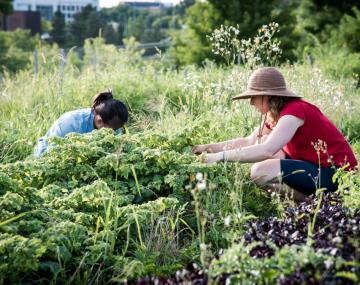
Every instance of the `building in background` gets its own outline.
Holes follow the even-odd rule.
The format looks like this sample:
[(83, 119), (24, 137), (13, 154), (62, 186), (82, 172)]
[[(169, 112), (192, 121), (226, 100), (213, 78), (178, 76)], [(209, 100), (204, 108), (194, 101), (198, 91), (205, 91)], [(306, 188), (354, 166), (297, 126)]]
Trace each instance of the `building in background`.
[(145, 10), (152, 10), (154, 11), (163, 9), (166, 6), (162, 3), (157, 1), (150, 2), (140, 1), (120, 1), (119, 5), (120, 4), (123, 4), (128, 5), (134, 8)]
[(6, 17), (6, 30), (9, 31), (13, 31), (19, 28), (20, 29), (27, 29), (31, 31), (32, 35), (34, 35), (37, 33), (41, 34), (41, 27), (40, 12), (36, 11), (14, 11), (14, 12)]
[(36, 11), (40, 12), (41, 18), (47, 20), (51, 21), (55, 12), (59, 10), (64, 15), (66, 23), (73, 20), (73, 15), (81, 11), (84, 6), (90, 5), (98, 10), (99, 10), (99, 0), (14, 0), (13, 5), (14, 11)]

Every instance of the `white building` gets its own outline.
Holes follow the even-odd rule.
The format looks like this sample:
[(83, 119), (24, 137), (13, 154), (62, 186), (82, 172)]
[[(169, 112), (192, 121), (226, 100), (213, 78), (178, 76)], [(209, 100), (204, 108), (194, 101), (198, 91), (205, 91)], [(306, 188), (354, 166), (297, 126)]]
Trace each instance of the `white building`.
[(14, 11), (39, 11), (42, 18), (48, 20), (52, 20), (54, 13), (59, 10), (65, 17), (65, 21), (68, 22), (72, 21), (74, 14), (80, 12), (84, 6), (90, 5), (98, 10), (99, 10), (99, 0), (14, 0), (13, 5)]

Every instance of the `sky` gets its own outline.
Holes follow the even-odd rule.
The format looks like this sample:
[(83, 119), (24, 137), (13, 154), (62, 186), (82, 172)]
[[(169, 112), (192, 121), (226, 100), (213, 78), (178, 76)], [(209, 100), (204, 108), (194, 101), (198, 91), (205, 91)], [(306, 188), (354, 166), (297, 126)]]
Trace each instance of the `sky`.
[[(119, 0), (101, 0), (99, 1), (100, 7), (110, 7), (115, 6), (121, 1)], [(180, 2), (180, 0), (156, 0), (156, 1), (164, 3), (171, 3), (176, 4)], [(146, 2), (154, 2), (154, 0), (129, 0), (129, 1)]]

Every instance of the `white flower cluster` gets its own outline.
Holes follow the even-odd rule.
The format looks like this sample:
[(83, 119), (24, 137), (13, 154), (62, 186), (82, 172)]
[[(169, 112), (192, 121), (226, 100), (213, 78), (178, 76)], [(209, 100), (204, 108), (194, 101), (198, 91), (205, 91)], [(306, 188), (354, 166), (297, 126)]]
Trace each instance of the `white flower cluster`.
[[(320, 68), (315, 68), (312, 76), (309, 81), (309, 88), (310, 92), (316, 92), (318, 99), (315, 103), (322, 107), (323, 110), (327, 111), (327, 113), (331, 113), (334, 111), (338, 110), (339, 107), (345, 107), (345, 111), (351, 111), (353, 108), (350, 102), (345, 99), (344, 92), (344, 86), (335, 81), (325, 77), (323, 73)], [(326, 110), (330, 108), (332, 110)]]
[(239, 39), (240, 32), (239, 27), (225, 26), (221, 25), (219, 29), (215, 29), (210, 36), (207, 36), (212, 43), (212, 51), (214, 54), (222, 56), (224, 58), (228, 65), (233, 64), (238, 53), (240, 45), (240, 37)]
[(197, 183), (196, 186), (199, 191), (205, 190), (206, 188), (206, 177), (201, 173), (197, 173), (196, 176)]
[(184, 81), (181, 83), (179, 85), (180, 88), (189, 93), (195, 93), (199, 91), (204, 88), (204, 85), (198, 73), (191, 71), (186, 71), (185, 69), (184, 74)]
[(214, 54), (222, 56), (228, 65), (234, 64), (236, 57), (239, 57), (246, 66), (247, 64), (250, 68), (254, 68), (257, 66), (266, 64), (275, 65), (277, 64), (282, 53), (280, 46), (280, 41), (274, 38), (274, 35), (280, 31), (277, 23), (274, 22), (263, 26), (258, 30), (258, 34), (254, 38), (244, 39), (240, 39), (240, 33), (239, 26), (235, 27), (231, 26), (225, 26), (221, 25), (220, 28), (214, 30), (212, 34), (208, 38), (212, 43), (212, 50)]
[(245, 65), (252, 69), (256, 68), (257, 66), (264, 65), (271, 65), (273, 66), (278, 64), (282, 53), (282, 49), (280, 47), (280, 41), (273, 36), (280, 31), (278, 23), (273, 22), (268, 25), (264, 25), (258, 30), (258, 34), (253, 38), (245, 39), (241, 40), (241, 43), (239, 51), (242, 60)]

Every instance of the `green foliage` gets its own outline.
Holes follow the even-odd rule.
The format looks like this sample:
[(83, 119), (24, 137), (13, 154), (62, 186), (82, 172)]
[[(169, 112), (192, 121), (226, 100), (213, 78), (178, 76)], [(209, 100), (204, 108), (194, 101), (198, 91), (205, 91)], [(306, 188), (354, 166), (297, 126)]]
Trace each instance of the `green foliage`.
[[(351, 172), (345, 172), (343, 168), (339, 168), (333, 179), (338, 179), (339, 186), (338, 191), (343, 195), (344, 205), (349, 208), (353, 210), (360, 209), (360, 179), (359, 170), (355, 170)], [(360, 143), (355, 143), (354, 150), (359, 154), (360, 147)]]
[(73, 20), (69, 26), (69, 39), (67, 42), (67, 46), (83, 46), (85, 39), (90, 38), (94, 38), (99, 36), (100, 31), (102, 24), (100, 17), (96, 10), (91, 5), (87, 5), (80, 12), (75, 14)]
[(178, 5), (177, 4), (175, 8), (177, 13), (182, 16), (185, 15), (187, 9), (196, 3), (196, 0), (185, 0), (181, 1)]
[[(0, 255), (4, 260), (1, 270), (2, 283), (36, 282), (64, 284), (121, 282), (146, 275), (170, 275), (191, 261), (207, 263), (221, 249), (231, 248), (217, 266), (212, 262), (216, 279), (224, 272), (223, 267), (234, 271), (234, 284), (240, 279), (261, 283), (276, 283), (281, 273), (286, 276), (315, 264), (325, 272), (323, 260), (338, 261), (306, 247), (282, 249), (271, 258), (258, 260), (248, 256), (249, 247), (235, 248), (244, 233), (244, 224), (253, 219), (283, 214), (279, 202), (268, 197), (250, 181), (248, 164), (227, 163), (208, 166), (200, 163), (191, 152), (191, 145), (225, 140), (248, 135), (257, 124), (258, 117), (246, 102), (231, 103), (231, 97), (245, 89), (250, 70), (238, 65), (224, 69), (207, 60), (202, 69), (194, 66), (173, 70), (161, 60), (141, 60), (141, 51), (135, 51), (136, 40), (132, 38), (125, 41), (126, 48), (120, 51), (100, 38), (85, 41), (84, 59), (77, 58), (75, 48), (69, 54), (67, 64), (61, 68), (59, 50), (44, 48), (39, 51), (39, 72), (36, 76), (30, 71), (21, 71), (12, 77), (5, 75), (0, 87), (1, 104), (0, 111), (0, 230), (5, 248)], [(345, 60), (347, 55), (341, 50), (329, 49), (327, 54), (319, 48), (319, 55), (313, 63), (305, 59), (302, 64), (280, 66), (290, 89), (317, 105), (353, 142), (355, 152), (360, 153), (357, 144), (360, 129), (356, 112), (360, 105), (359, 94), (353, 79), (341, 75), (345, 67), (339, 63), (334, 75), (325, 66), (335, 67), (335, 54)], [(37, 161), (30, 155), (35, 142), (64, 111), (90, 106), (93, 95), (107, 87), (112, 88), (115, 96), (126, 103), (130, 111), (130, 121), (123, 135), (117, 137), (107, 128), (84, 135), (71, 134), (66, 138), (52, 138), (50, 151)], [(353, 188), (346, 203), (351, 207), (357, 208), (358, 173), (343, 177), (342, 189)], [(14, 264), (5, 257), (14, 256), (12, 248), (24, 253)], [(355, 277), (345, 271), (338, 274)], [(244, 268), (241, 273), (235, 268)]]
[(208, 57), (211, 57), (211, 48), (203, 44), (203, 43), (194, 32), (193, 30), (183, 30), (172, 33), (172, 41), (173, 45), (169, 48), (168, 54), (173, 62), (178, 65), (184, 65), (191, 64), (195, 63), (200, 64), (204, 61), (204, 54), (208, 55)]
[(221, 25), (220, 29), (215, 29), (210, 36), (207, 36), (212, 43), (212, 51), (214, 54), (218, 54), (222, 56), (225, 60), (228, 65), (233, 64), (237, 56), (240, 52), (240, 41), (238, 38), (240, 31), (235, 27), (229, 26), (225, 26)]
[(20, 29), (13, 32), (0, 31), (0, 72), (8, 71), (13, 72), (26, 68), (30, 64), (33, 53), (36, 45), (39, 39), (35, 37), (31, 36), (30, 31), (26, 30), (20, 30)]
[(169, 52), (171, 57), (174, 58), (177, 64), (188, 64), (195, 63), (200, 64), (207, 58), (212, 58), (210, 43), (207, 40), (206, 36), (210, 34), (221, 22), (221, 20), (216, 10), (207, 2), (196, 2), (195, 4), (189, 7), (186, 11), (186, 25), (188, 25), (188, 29), (181, 30), (173, 33), (173, 43)]
[[(276, 251), (274, 255), (268, 258), (257, 259), (250, 256), (250, 252), (254, 244), (246, 246), (241, 242), (235, 244), (224, 252), (224, 253), (218, 260), (214, 260), (210, 267), (210, 275), (214, 278), (219, 277), (223, 274), (231, 274), (227, 279), (228, 284), (278, 284), (281, 278), (285, 277), (295, 272), (297, 268), (302, 268), (306, 276), (306, 269), (308, 266), (310, 270), (315, 267), (315, 272), (309, 271), (310, 276), (319, 281), (326, 278), (324, 271), (326, 271), (326, 262), (334, 258), (320, 252), (316, 252), (313, 248), (305, 245), (301, 246), (286, 246)], [(337, 259), (338, 264), (342, 264), (343, 260)]]
[(275, 34), (279, 32), (279, 27), (277, 23), (271, 23), (268, 25), (264, 25), (258, 30), (258, 34), (252, 39), (244, 40), (239, 39), (240, 32), (237, 28), (230, 26), (222, 26), (214, 31), (208, 38), (212, 43), (212, 51), (216, 54), (220, 55), (226, 60), (227, 65), (234, 64), (237, 55), (239, 61), (241, 60), (246, 67), (250, 69), (254, 69), (258, 66), (264, 65), (269, 66), (276, 66), (279, 62), (282, 51), (279, 46), (280, 44), (279, 40), (275, 38)]
[(41, 20), (41, 30), (42, 34), (46, 33), (50, 33), (52, 28), (52, 22), (48, 20), (42, 19)]
[(135, 37), (138, 41), (143, 43), (148, 42), (156, 42), (161, 40), (165, 38), (165, 34), (164, 31), (159, 24), (159, 20), (165, 20), (161, 12), (157, 13), (151, 13), (144, 11), (138, 11), (136, 17), (129, 19), (128, 24), (128, 36)]
[(351, 52), (353, 52), (360, 53), (360, 12), (359, 8), (355, 7), (352, 10), (354, 14), (354, 16), (345, 14), (341, 20), (337, 33), (339, 37), (349, 50)]
[[(215, 0), (204, 3), (196, 3), (188, 9), (186, 14), (187, 32), (183, 31), (175, 37), (172, 55), (179, 64), (188, 63), (201, 63), (206, 58), (215, 58), (209, 52), (209, 44), (204, 35), (210, 35), (210, 32), (221, 25), (237, 27), (240, 32), (238, 37), (241, 41), (256, 36), (256, 29), (271, 22), (277, 22), (280, 26), (280, 31), (277, 37), (280, 41), (283, 52), (282, 60), (293, 62), (302, 57), (303, 51), (308, 52), (308, 47), (316, 45), (317, 39), (322, 43), (328, 42), (330, 38), (335, 38), (339, 46), (345, 45), (349, 47), (351, 52), (356, 51), (358, 19), (357, 11), (360, 2), (352, 0), (344, 1), (338, 4), (333, 1), (316, 1), (312, 0), (300, 1), (283, 1), (279, 0), (267, 1), (219, 1)], [(201, 49), (203, 55), (190, 56)], [(178, 37), (184, 38), (183, 42)], [(317, 38), (314, 42), (313, 36)]]
[[(83, 257), (90, 268), (102, 260), (109, 266), (114, 266), (113, 255), (123, 256), (126, 252), (133, 259), (141, 252), (147, 257), (142, 259), (144, 270), (142, 274), (154, 272), (158, 264), (166, 266), (162, 269), (167, 272), (177, 269), (184, 262), (181, 251), (170, 246), (168, 252), (177, 252), (177, 257), (167, 257), (159, 255), (162, 249), (154, 240), (152, 230), (159, 227), (168, 232), (167, 239), (160, 242), (168, 245), (178, 238), (174, 230), (180, 227), (180, 217), (176, 209), (180, 201), (184, 203), (190, 199), (190, 195), (185, 189), (193, 174), (199, 172), (209, 172), (208, 180), (220, 187), (228, 180), (223, 178), (224, 168), (220, 166), (210, 169), (205, 165), (197, 163), (188, 146), (195, 134), (191, 129), (172, 137), (151, 133), (116, 136), (107, 128), (84, 135), (72, 134), (65, 138), (53, 138), (49, 152), (37, 160), (20, 161), (0, 166), (0, 231), (4, 233), (4, 248), (1, 254), (10, 261), (13, 256), (9, 249), (14, 247), (13, 242), (28, 244), (27, 254), (20, 255), (26, 260), (23, 266), (19, 265), (23, 261), (6, 263), (2, 268), (3, 281), (18, 280), (20, 272), (26, 272), (32, 278), (36, 275), (42, 276), (47, 265), (58, 262), (51, 277), (56, 279), (60, 269), (62, 275), (69, 277), (75, 272), (78, 263)], [(170, 269), (163, 258), (167, 258), (178, 264)], [(168, 211), (163, 222), (159, 223), (159, 217)], [(126, 251), (141, 246), (132, 254)], [(12, 270), (11, 266), (17, 266), (17, 271)], [(139, 276), (135, 271), (131, 277)], [(186, 229), (183, 236), (189, 235)], [(180, 211), (184, 214), (184, 206)], [(150, 256), (154, 257), (152, 262)]]
[(0, 3), (0, 11), (1, 13), (6, 15), (11, 13), (13, 10), (13, 0), (2, 0)]
[(177, 61), (182, 64), (181, 59), (189, 57), (193, 53), (199, 50), (198, 46), (202, 46), (203, 53), (195, 63), (200, 63), (206, 58), (215, 58), (207, 53), (210, 49), (210, 43), (206, 38), (213, 30), (221, 25), (237, 27), (239, 31), (238, 38), (241, 40), (246, 40), (251, 37), (255, 37), (257, 29), (271, 22), (276, 22), (280, 24), (279, 40), (284, 44), (284, 60), (295, 60), (295, 51), (300, 35), (296, 28), (296, 17), (288, 16), (294, 13), (297, 6), (297, 2), (286, 3), (278, 0), (270, 1), (237, 1), (218, 1), (198, 2), (186, 10), (186, 23), (188, 26), (188, 33), (192, 35), (198, 41), (186, 41), (182, 42), (178, 40), (174, 42), (174, 48), (176, 51), (183, 46), (183, 50), (187, 52), (173, 54)]
[(0, 269), (0, 282), (2, 283), (6, 280), (13, 282), (17, 282), (22, 274), (27, 273), (31, 271), (35, 271), (39, 269), (39, 260), (43, 255), (47, 249), (45, 245), (43, 245), (41, 240), (37, 238), (25, 238), (19, 235), (11, 235), (6, 233), (4, 234), (0, 234), (0, 258), (1, 262)]
[[(353, 84), (359, 86), (360, 82), (358, 74), (360, 74), (360, 53), (353, 53), (349, 51), (349, 49), (335, 40), (332, 40), (327, 43), (323, 44), (318, 43), (313, 47), (309, 46), (305, 48), (303, 55), (303, 60), (310, 63), (314, 63), (316, 60), (316, 65), (321, 66), (321, 69), (327, 74), (334, 78), (341, 79), (345, 77), (349, 78), (353, 78)], [(357, 128), (351, 128), (350, 133), (357, 132)]]
[(250, 37), (254, 35), (254, 27), (259, 27), (271, 21), (270, 14), (272, 9), (279, 1), (275, 0), (269, 1), (241, 1), (241, 2), (234, 0), (221, 1), (215, 0), (210, 0), (209, 2), (220, 15), (221, 18), (224, 23), (232, 25), (238, 24), (241, 35), (244, 39)]
[(159, 41), (167, 37), (169, 29), (179, 29), (178, 17), (176, 14), (180, 13), (176, 9), (172, 10), (174, 8), (164, 8), (159, 11), (141, 10), (126, 4), (122, 4), (112, 8), (104, 9), (100, 10), (100, 16), (103, 21), (108, 23), (104, 29), (104, 37), (106, 38), (106, 42), (119, 45), (123, 43), (124, 38), (134, 37), (137, 41), (142, 43)]
[(65, 30), (65, 20), (64, 13), (63, 15), (60, 11), (56, 11), (54, 14), (52, 21), (52, 28), (50, 32), (50, 34), (52, 37), (53, 41), (59, 45), (59, 46), (63, 46), (65, 42), (65, 35), (66, 37)]
[[(299, 49), (299, 54), (305, 54), (311, 57), (312, 62), (315, 59), (323, 65), (323, 69), (338, 78), (345, 76), (354, 76), (357, 81), (357, 85), (359, 85), (359, 80), (357, 76), (360, 72), (359, 66), (360, 60), (360, 55), (358, 47), (359, 39), (359, 33), (358, 29), (360, 16), (358, 4), (351, 1), (343, 1), (340, 5), (335, 5), (330, 1), (324, 4), (324, 9), (309, 1), (304, 1), (299, 15), (302, 20), (299, 24), (299, 28), (308, 32), (306, 37), (302, 41), (302, 45), (305, 46), (304, 50)], [(301, 13), (306, 13), (306, 16), (301, 16)]]
[(128, 23), (129, 19), (133, 14), (132, 8), (128, 5), (119, 5), (113, 8), (105, 9), (100, 10), (100, 16), (103, 21), (107, 23), (106, 27), (104, 28), (104, 32), (103, 34), (105, 38), (107, 43), (114, 44), (118, 45), (123, 44), (123, 38), (124, 38), (129, 36), (128, 31)]
[(353, 6), (354, 7), (360, 8), (359, 1), (355, 0), (348, 0), (337, 2), (338, 1), (326, 0), (322, 1), (314, 0), (306, 0), (300, 2), (300, 7), (298, 15), (299, 17), (299, 24), (301, 28), (315, 35), (319, 36), (320, 41), (325, 42), (327, 41), (332, 29), (336, 28), (345, 14), (353, 15), (354, 11), (352, 11)]

